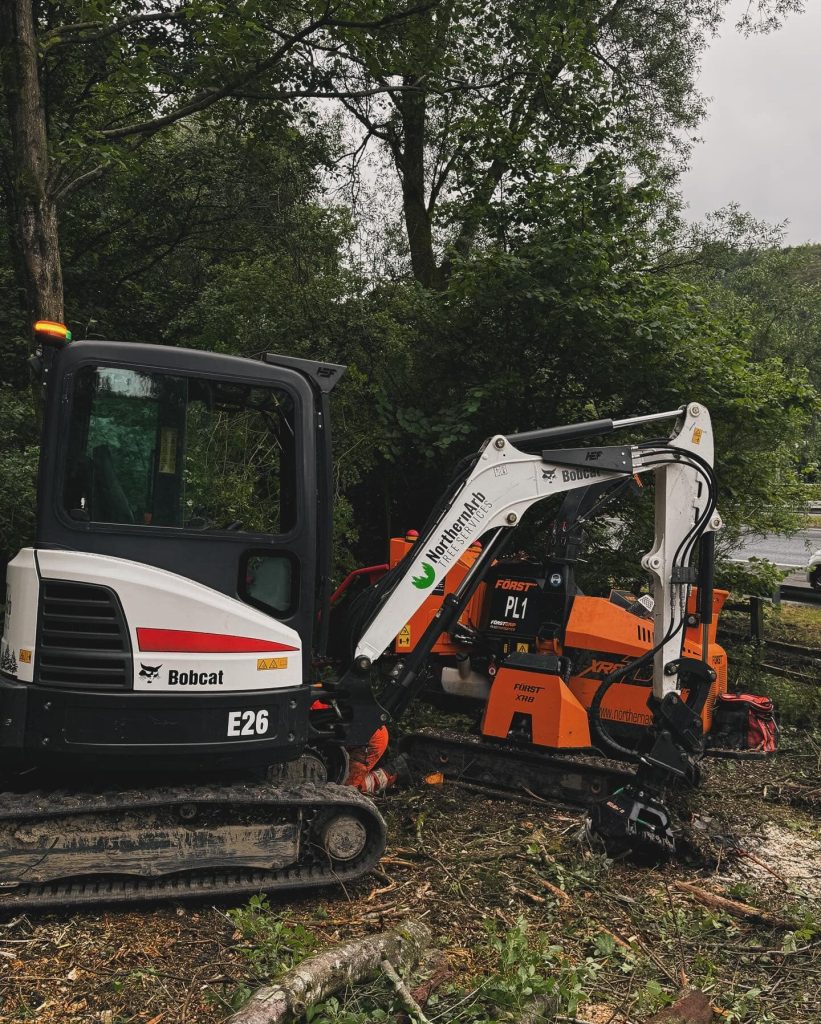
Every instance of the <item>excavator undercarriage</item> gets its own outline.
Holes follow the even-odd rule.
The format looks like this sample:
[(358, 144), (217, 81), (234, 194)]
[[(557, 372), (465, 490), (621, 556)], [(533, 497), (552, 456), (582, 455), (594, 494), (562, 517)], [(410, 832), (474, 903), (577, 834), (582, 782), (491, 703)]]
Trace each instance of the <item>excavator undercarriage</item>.
[(282, 768), (275, 779), (266, 782), (197, 784), (86, 792), (73, 790), (6, 792), (0, 798), (0, 904), (2, 910), (242, 895), (261, 891), (281, 893), (350, 881), (375, 867), (385, 847), (385, 824), (373, 803), (352, 788), (327, 782), (317, 759), (311, 756)]
[(524, 746), (446, 731), (430, 729), (403, 735), (399, 747), (417, 773), (426, 776), (441, 774), (445, 778), (492, 795), (513, 795), (538, 802), (563, 803), (583, 807), (592, 806), (634, 780), (635, 772), (623, 763), (599, 756), (561, 756), (530, 746)]

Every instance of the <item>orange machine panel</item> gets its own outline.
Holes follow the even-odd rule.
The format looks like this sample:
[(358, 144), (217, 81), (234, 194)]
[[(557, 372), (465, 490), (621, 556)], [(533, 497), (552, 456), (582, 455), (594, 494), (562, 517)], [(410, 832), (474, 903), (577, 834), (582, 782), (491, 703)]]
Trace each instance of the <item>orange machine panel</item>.
[[(574, 672), (568, 686), (584, 708), (589, 708), (602, 679), (629, 661), (649, 651), (653, 645), (653, 623), (636, 615), (604, 598), (577, 596), (574, 601), (565, 635), (565, 654), (573, 647), (579, 652), (573, 656)], [(612, 685), (603, 702), (601, 710), (602, 719), (623, 725), (650, 726), (651, 717), (647, 704), (652, 685), (652, 665), (643, 666), (630, 680)], [(713, 707), (718, 695), (727, 691), (727, 659), (723, 648), (715, 642), (718, 615), (728, 595), (727, 591), (716, 590), (713, 602), (713, 621), (709, 628), (708, 654), (711, 666), (718, 674), (703, 709), (702, 718), (705, 733), (711, 728)], [(702, 657), (701, 626), (686, 628), (683, 649), (684, 655), (698, 659)], [(695, 612), (697, 599), (695, 589), (688, 603), (688, 612)]]
[(607, 598), (577, 595), (574, 599), (564, 636), (564, 649), (573, 648), (622, 656), (609, 659), (617, 663), (643, 654), (652, 647), (653, 625), (651, 620), (638, 617), (626, 609), (613, 603)]
[[(604, 650), (629, 656), (635, 656), (652, 647), (653, 629), (652, 620), (641, 618), (607, 599), (580, 595), (575, 597), (565, 632), (564, 646), (582, 649)], [(713, 620), (709, 628), (709, 643), (715, 643), (718, 617), (729, 593), (724, 590), (715, 590), (713, 597)], [(685, 644), (689, 643), (701, 650), (701, 626), (687, 627), (685, 634)], [(697, 606), (697, 588), (692, 588), (687, 607), (688, 613), (695, 613)]]
[[(713, 594), (712, 621), (708, 629), (708, 643), (711, 645), (716, 643), (718, 619), (722, 609), (729, 595), (729, 591), (716, 589)], [(702, 635), (701, 626), (697, 625), (685, 629), (685, 644), (689, 642), (695, 645), (700, 651)], [(692, 588), (688, 601), (687, 610), (689, 614), (695, 614), (697, 610), (697, 588)]]
[(481, 728), (482, 735), (502, 739), (515, 738), (516, 716), (529, 716), (530, 740), (534, 745), (554, 749), (583, 749), (591, 746), (587, 712), (559, 676), (514, 664), (504, 663), (494, 678), (484, 713)]
[[(601, 706), (601, 719), (618, 724), (649, 727), (652, 723), (652, 717), (647, 704), (651, 691), (651, 684), (643, 685), (633, 683), (615, 683), (607, 692)], [(599, 678), (591, 679), (580, 676), (572, 676), (568, 685), (571, 691), (585, 710), (589, 708), (601, 682)], [(701, 716), (705, 733), (711, 729), (713, 708), (718, 695), (726, 691), (726, 660), (723, 673), (717, 673), (717, 678), (711, 688)], [(686, 699), (687, 691), (683, 689), (682, 696)]]
[[(474, 545), (464, 552), (449, 571), (445, 579), (427, 597), (422, 605), (398, 634), (394, 642), (394, 653), (405, 654), (413, 648), (438, 611), (445, 595), (455, 591), (478, 556), (481, 549)], [(484, 599), (485, 585), (481, 584), (468, 603), (459, 621), (463, 624), (478, 629)], [(401, 561), (413, 546), (413, 542), (403, 538), (390, 538), (389, 561), (391, 569)], [(442, 655), (455, 655), (460, 649), (453, 644), (447, 634), (443, 633), (434, 645), (432, 653)]]

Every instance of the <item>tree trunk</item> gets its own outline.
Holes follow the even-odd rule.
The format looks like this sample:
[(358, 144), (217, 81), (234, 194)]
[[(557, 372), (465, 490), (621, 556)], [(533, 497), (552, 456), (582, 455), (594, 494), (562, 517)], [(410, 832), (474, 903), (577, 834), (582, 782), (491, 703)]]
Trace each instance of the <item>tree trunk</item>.
[(11, 164), (8, 175), (14, 212), (14, 243), (24, 275), (27, 303), (30, 320), (47, 319), (62, 321), (64, 313), (62, 280), (56, 203), (49, 191), (49, 161), (45, 115), (40, 84), (36, 29), (32, 0), (5, 0), (0, 6), (0, 27), (2, 31), (3, 84), (11, 134)]
[[(414, 277), (426, 288), (441, 288), (441, 277), (433, 249), (431, 220), (425, 197), (425, 169), (424, 160), (426, 136), (426, 97), (420, 86), (418, 91), (414, 89), (401, 93), (398, 103), (403, 128), (404, 144), (400, 166), (403, 201), (403, 209)], [(414, 80), (408, 76), (404, 80), (405, 85), (412, 85)]]
[(406, 921), (393, 930), (349, 942), (318, 954), (287, 973), (276, 986), (263, 988), (256, 991), (242, 1009), (230, 1019), (230, 1024), (279, 1024), (304, 1014), (306, 1009), (348, 985), (379, 973), (383, 960), (390, 960), (397, 969), (416, 963), (422, 951), (431, 941), (431, 934), (426, 925), (418, 921)]

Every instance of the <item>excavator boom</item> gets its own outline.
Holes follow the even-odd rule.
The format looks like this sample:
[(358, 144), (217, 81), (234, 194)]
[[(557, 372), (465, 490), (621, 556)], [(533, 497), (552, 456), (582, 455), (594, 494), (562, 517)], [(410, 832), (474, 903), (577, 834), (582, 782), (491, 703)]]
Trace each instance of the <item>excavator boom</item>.
[[(373, 609), (355, 646), (355, 668), (366, 673), (471, 544), (480, 539), (487, 541), (482, 555), (473, 563), (449, 602), (445, 602), (429, 632), (433, 642), (453, 624), (486, 572), (507, 531), (516, 527), (530, 506), (560, 493), (643, 474), (656, 475), (656, 529), (654, 546), (642, 561), (653, 580), (655, 635), (661, 639), (654, 653), (653, 692), (658, 701), (679, 688), (677, 663), (681, 653), (688, 592), (697, 579), (689, 564), (702, 535), (722, 528), (716, 505), (712, 428), (708, 410), (695, 403), (671, 412), (619, 421), (605, 421), (518, 435), (519, 443), (538, 446), (587, 434), (591, 425), (599, 432), (632, 428), (647, 422), (676, 419), (676, 427), (669, 441), (619, 446), (546, 449), (535, 455), (519, 449), (510, 438), (498, 434), (486, 442), (457, 485), (453, 486), (406, 560), (377, 586)], [(433, 643), (419, 641), (404, 673), (398, 673), (382, 703), (388, 714), (402, 713), (416, 691), (406, 676), (426, 658)]]

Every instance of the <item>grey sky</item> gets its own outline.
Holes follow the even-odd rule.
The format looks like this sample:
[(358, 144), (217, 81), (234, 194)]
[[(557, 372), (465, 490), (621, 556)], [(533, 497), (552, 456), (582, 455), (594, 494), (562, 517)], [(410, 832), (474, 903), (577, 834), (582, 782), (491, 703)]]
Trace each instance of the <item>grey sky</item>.
[(757, 218), (774, 223), (789, 219), (786, 241), (792, 244), (821, 240), (821, 1), (809, 0), (804, 14), (790, 16), (780, 30), (764, 37), (743, 38), (734, 28), (735, 12), (744, 9), (747, 0), (732, 5), (728, 22), (704, 57), (700, 85), (702, 93), (713, 98), (701, 131), (702, 143), (696, 145), (682, 185), (690, 219), (700, 220), (709, 212), (734, 201)]

